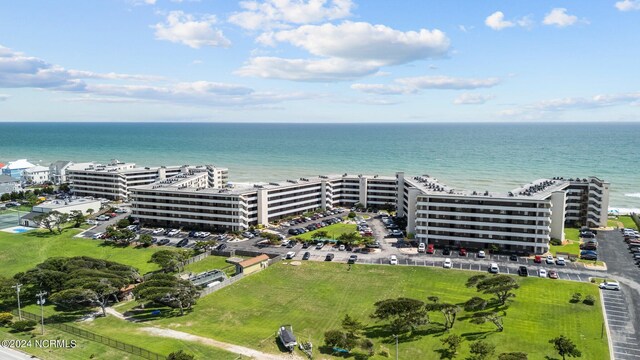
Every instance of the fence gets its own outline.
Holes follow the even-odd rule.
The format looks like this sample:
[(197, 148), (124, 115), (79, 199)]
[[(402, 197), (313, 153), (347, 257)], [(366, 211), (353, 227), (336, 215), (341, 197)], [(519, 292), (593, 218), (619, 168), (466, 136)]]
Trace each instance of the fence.
[(210, 294), (227, 286), (232, 284), (241, 279), (245, 276), (241, 273), (234, 276), (227, 278), (220, 283), (215, 285), (211, 287), (207, 287), (201, 290), (200, 291), (200, 297)]
[[(90, 332), (64, 323), (60, 323), (52, 322), (45, 318), (45, 324), (52, 327), (71, 334), (123, 351), (150, 360), (165, 360), (166, 356), (152, 352), (142, 348), (129, 344), (107, 337)], [(22, 310), (22, 316), (27, 319), (36, 321), (37, 323), (41, 323), (41, 316)], [(18, 312), (14, 309), (12, 313), (17, 316)]]
[[(182, 262), (182, 266), (185, 266), (192, 263), (200, 261), (210, 256), (212, 252), (206, 251), (208, 252), (205, 252), (190, 258)], [(165, 271), (161, 269), (159, 270), (151, 271), (143, 275), (143, 279), (146, 281), (147, 280), (153, 275), (159, 273), (164, 273)]]

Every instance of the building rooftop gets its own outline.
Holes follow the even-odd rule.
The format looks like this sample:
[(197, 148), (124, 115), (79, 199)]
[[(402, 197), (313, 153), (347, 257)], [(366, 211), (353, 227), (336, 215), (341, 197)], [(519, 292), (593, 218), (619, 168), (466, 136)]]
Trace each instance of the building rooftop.
[(269, 256), (265, 254), (261, 254), (261, 255), (245, 260), (239, 263), (238, 265), (244, 268), (244, 267), (248, 267), (259, 263), (265, 261), (269, 260)]
[(97, 202), (101, 202), (97, 199), (77, 198), (72, 198), (67, 200), (56, 200), (44, 202), (34, 207), (40, 208), (53, 209), (63, 208), (69, 206), (92, 203)]
[(20, 160), (13, 161), (8, 163), (5, 167), (6, 168), (11, 170), (16, 169), (24, 169), (34, 167), (35, 165), (29, 162), (25, 159), (18, 159)]
[(25, 173), (32, 173), (45, 171), (49, 171), (49, 167), (47, 167), (38, 165), (24, 170)]

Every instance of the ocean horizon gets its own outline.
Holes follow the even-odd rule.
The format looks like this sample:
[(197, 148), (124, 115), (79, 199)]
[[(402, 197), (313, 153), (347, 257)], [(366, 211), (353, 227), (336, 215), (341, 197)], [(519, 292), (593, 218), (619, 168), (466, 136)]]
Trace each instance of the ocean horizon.
[(273, 181), (322, 174), (369, 174), (392, 175), (399, 170), (411, 175), (428, 174), (455, 188), (475, 190), (507, 191), (538, 178), (560, 176), (567, 178), (596, 176), (611, 183), (610, 209), (626, 210), (640, 208), (640, 178), (633, 162), (639, 155), (640, 124), (636, 123), (340, 123), (281, 123), (115, 122), (1, 122), (0, 163), (25, 158), (35, 164), (45, 165), (58, 160), (107, 162), (113, 159), (135, 163), (141, 166), (213, 164), (229, 168), (231, 182)]

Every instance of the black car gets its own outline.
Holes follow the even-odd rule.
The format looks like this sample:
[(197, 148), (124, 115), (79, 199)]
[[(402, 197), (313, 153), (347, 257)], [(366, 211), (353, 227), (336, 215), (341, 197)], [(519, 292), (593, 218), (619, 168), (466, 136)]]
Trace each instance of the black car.
[(175, 246), (180, 248), (185, 246), (189, 243), (189, 239), (187, 238), (185, 238), (181, 240), (176, 244), (177, 245)]
[(443, 255), (449, 255), (451, 254), (451, 250), (448, 248), (444, 248), (443, 251)]
[(511, 256), (510, 254), (509, 260), (513, 261), (517, 261), (518, 260), (518, 256), (514, 254), (512, 254)]
[(219, 244), (217, 247), (217, 250), (220, 251), (224, 250), (227, 246), (226, 244), (222, 243), (223, 244)]
[(286, 246), (286, 248), (293, 248), (295, 246), (296, 242), (292, 240), (293, 241), (289, 241)]
[(334, 254), (332, 253), (328, 253), (326, 256), (325, 261), (332, 261), (334, 257)]
[(158, 238), (154, 237), (152, 237), (151, 242), (151, 244), (154, 244), (158, 242)]
[(158, 245), (160, 245), (160, 246), (169, 244), (170, 240), (165, 238), (162, 239), (158, 241)]
[(311, 255), (310, 252), (305, 252), (302, 258), (302, 260), (309, 260)]
[(528, 275), (528, 270), (526, 266), (520, 266), (518, 270), (518, 275), (525, 277), (529, 276)]
[(348, 260), (348, 264), (352, 264), (356, 263), (357, 259), (357, 255), (351, 255)]
[(189, 237), (194, 237), (196, 232), (194, 231), (190, 231), (188, 234)]

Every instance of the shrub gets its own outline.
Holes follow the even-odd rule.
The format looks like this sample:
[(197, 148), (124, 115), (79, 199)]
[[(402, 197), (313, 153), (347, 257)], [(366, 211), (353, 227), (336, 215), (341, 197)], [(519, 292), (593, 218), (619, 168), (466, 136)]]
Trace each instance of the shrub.
[(594, 296), (592, 295), (587, 295), (583, 301), (584, 304), (592, 306), (595, 304), (595, 300), (596, 300)]
[(559, 246), (562, 245), (562, 241), (560, 239), (556, 239), (554, 238), (550, 240), (550, 244), (555, 246)]
[(356, 217), (356, 213), (352, 211), (350, 213), (349, 211), (348, 218), (352, 219)]
[(382, 349), (378, 352), (378, 356), (379, 355), (386, 358), (390, 357), (390, 354), (388, 350), (386, 349)]
[(181, 350), (178, 350), (180, 351), (170, 353), (167, 358), (167, 360), (193, 360), (196, 358), (192, 355), (187, 353), (185, 353)]
[(1, 314), (0, 312), (0, 326), (5, 326), (11, 323), (13, 316), (11, 313), (6, 312), (2, 312)]
[(501, 353), (498, 358), (498, 360), (528, 360), (528, 356), (526, 353), (520, 352), (513, 352), (509, 353)]
[(35, 321), (31, 320), (20, 320), (11, 324), (11, 328), (18, 332), (23, 332), (33, 330), (37, 324)]
[(582, 294), (580, 293), (574, 293), (571, 298), (570, 302), (575, 303), (577, 303), (581, 301), (582, 299)]
[(121, 229), (124, 228), (128, 227), (130, 224), (129, 220), (125, 219), (122, 219), (117, 222), (117, 227)]

